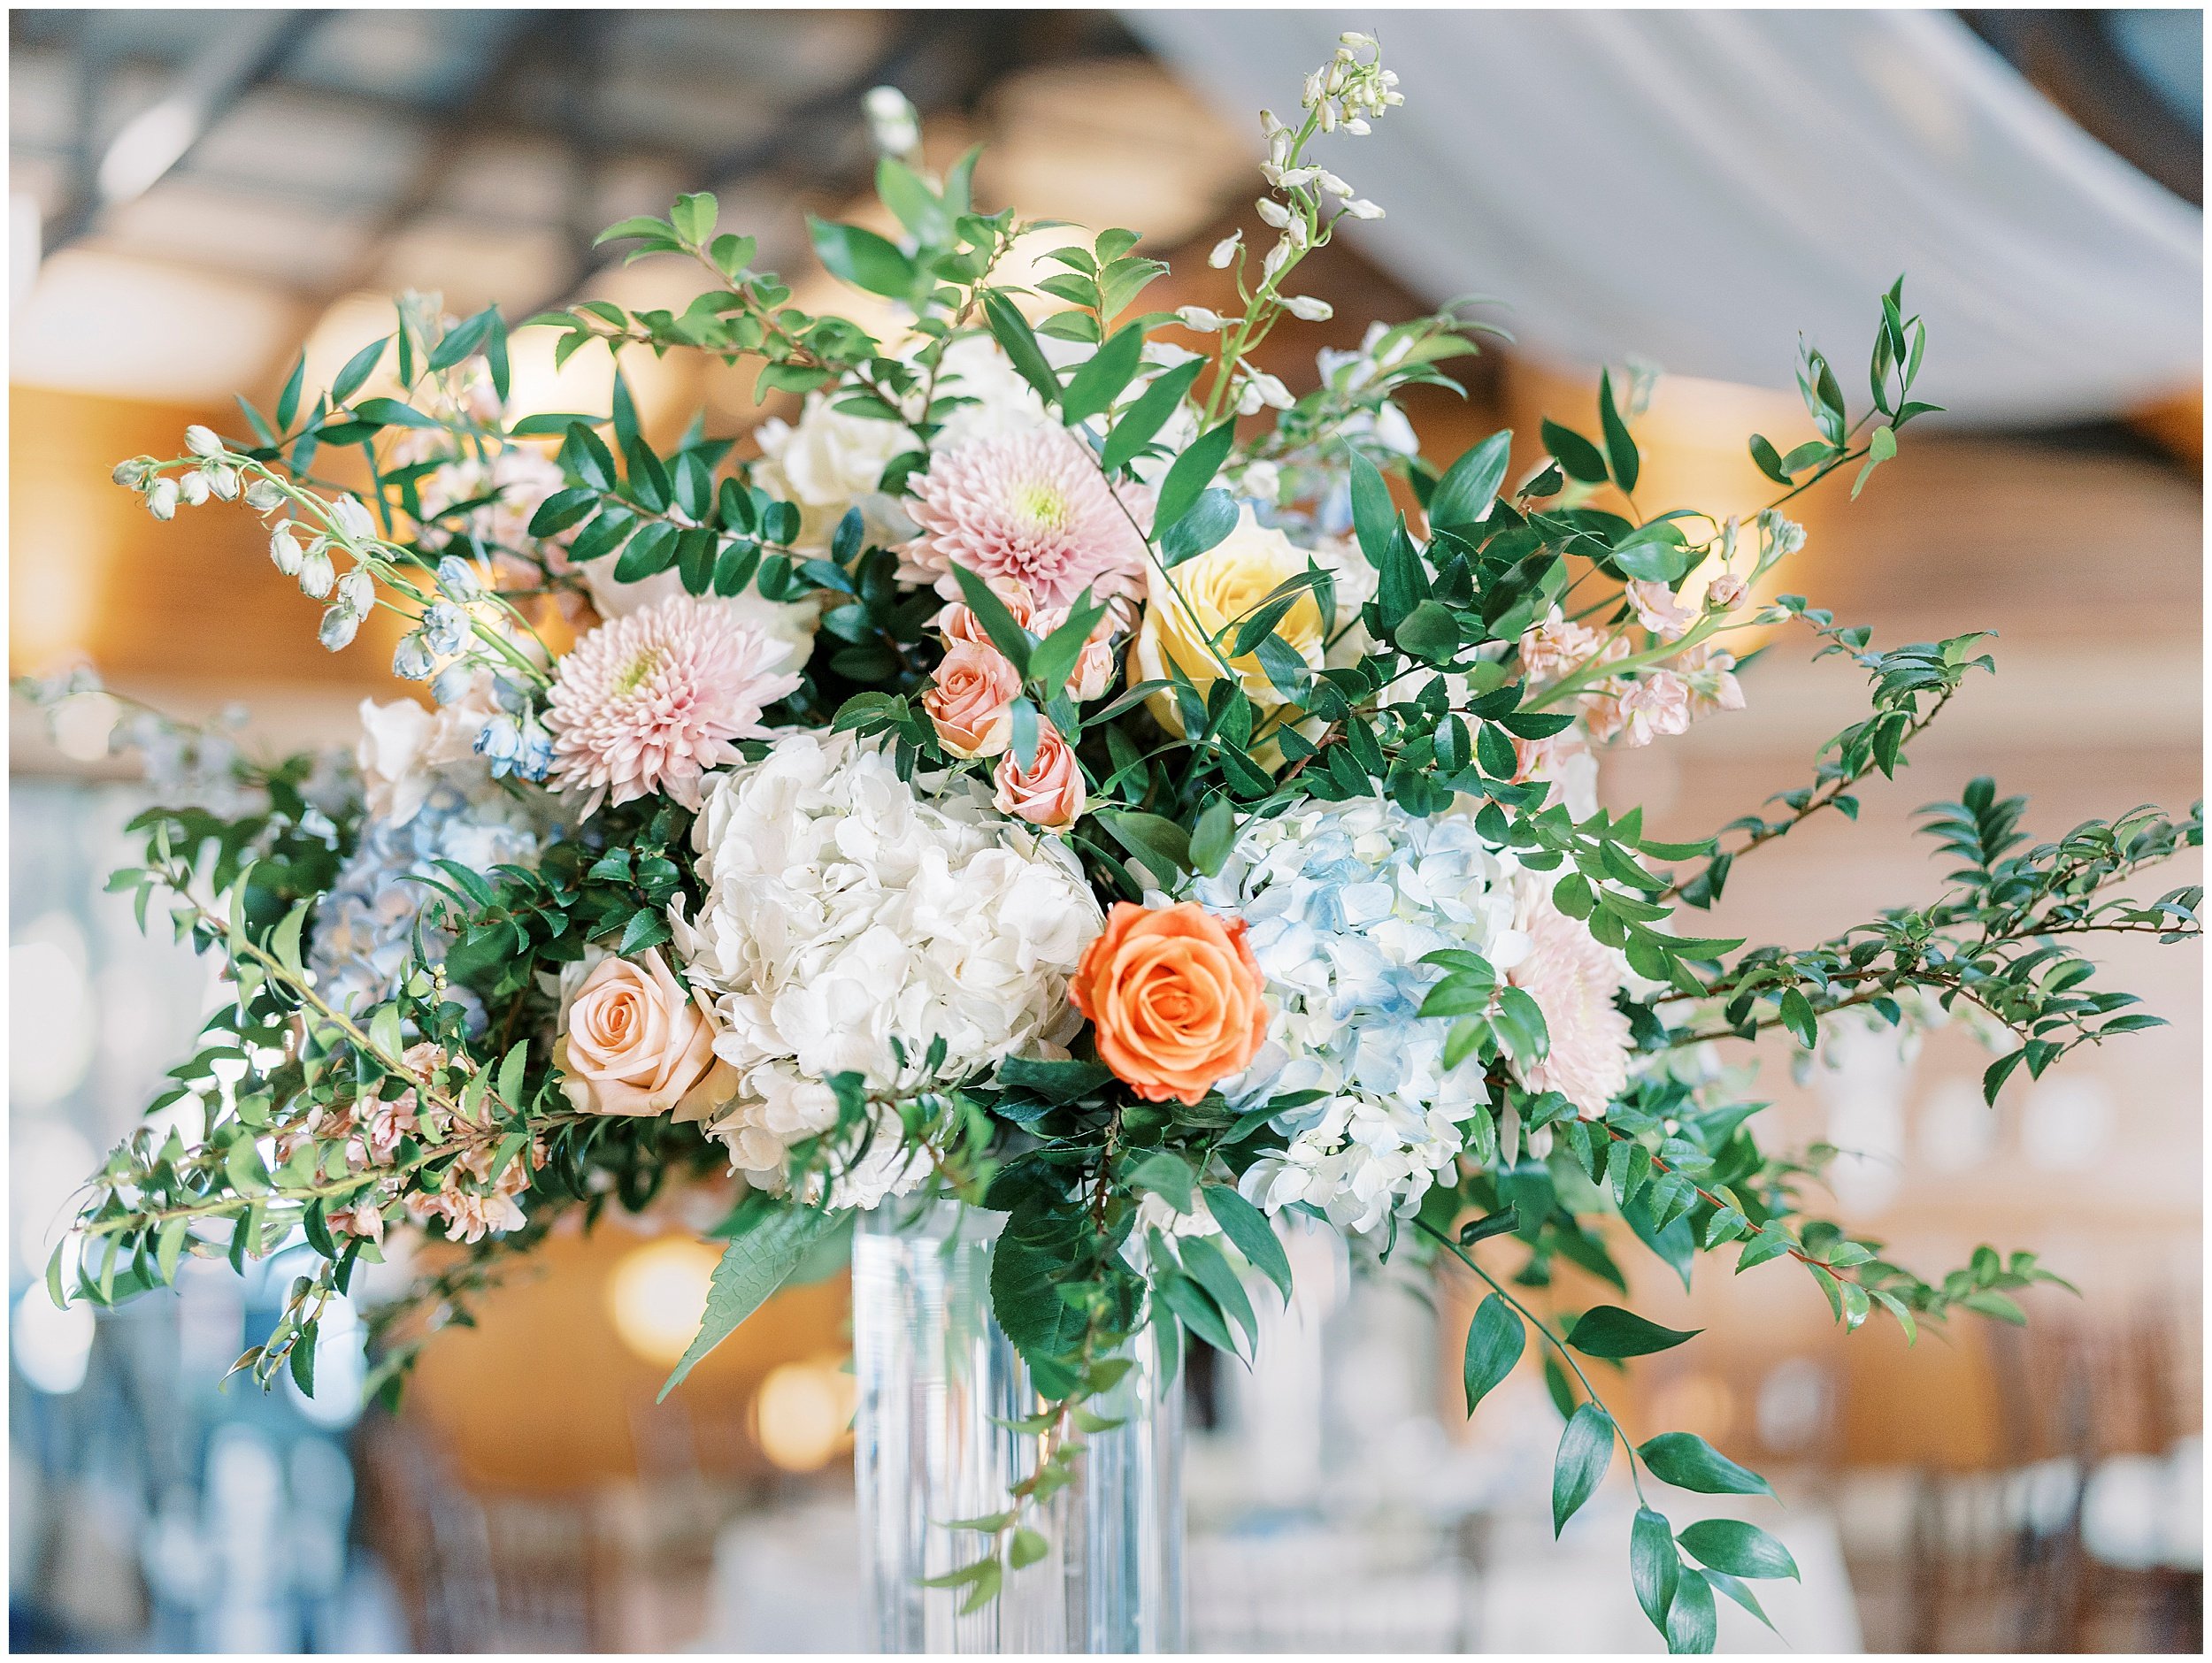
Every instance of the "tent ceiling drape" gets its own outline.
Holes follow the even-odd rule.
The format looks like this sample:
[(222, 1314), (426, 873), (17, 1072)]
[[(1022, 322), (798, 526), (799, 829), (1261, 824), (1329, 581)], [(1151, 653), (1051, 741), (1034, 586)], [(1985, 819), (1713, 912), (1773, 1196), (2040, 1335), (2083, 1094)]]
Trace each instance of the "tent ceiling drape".
[(1503, 319), (1531, 352), (1566, 365), (1617, 362), (1633, 352), (1681, 374), (1786, 387), (1799, 330), (1851, 367), (1871, 339), (1875, 298), (1900, 272), (1939, 349), (1927, 393), (1962, 420), (2031, 425), (2096, 418), (2194, 387), (2201, 379), (2202, 215), (2084, 134), (1950, 13), (1867, 11), (1130, 11), (1124, 19), (1179, 72), (1235, 112), (1292, 104), (1305, 71), (1329, 55), (1342, 27), (1376, 33), (1408, 98), (1368, 138), (1326, 140), (1330, 162), (1389, 213), (1356, 228), (1364, 249), (1436, 303), (1473, 291), (1509, 303)]

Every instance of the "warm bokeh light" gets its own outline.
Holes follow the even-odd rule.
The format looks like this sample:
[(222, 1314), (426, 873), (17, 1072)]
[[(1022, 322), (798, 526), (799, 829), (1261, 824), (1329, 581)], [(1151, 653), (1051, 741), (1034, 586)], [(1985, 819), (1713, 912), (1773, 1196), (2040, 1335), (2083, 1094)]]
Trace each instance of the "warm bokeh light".
[(718, 1253), (711, 1245), (689, 1238), (671, 1236), (646, 1242), (623, 1257), (608, 1278), (606, 1295), (609, 1314), (621, 1340), (637, 1356), (657, 1366), (672, 1366), (682, 1356), (701, 1325)]
[(853, 1378), (833, 1362), (819, 1360), (783, 1364), (770, 1371), (761, 1383), (754, 1405), (755, 1435), (762, 1451), (777, 1468), (792, 1472), (814, 1471), (826, 1463), (849, 1437), (855, 1392)]

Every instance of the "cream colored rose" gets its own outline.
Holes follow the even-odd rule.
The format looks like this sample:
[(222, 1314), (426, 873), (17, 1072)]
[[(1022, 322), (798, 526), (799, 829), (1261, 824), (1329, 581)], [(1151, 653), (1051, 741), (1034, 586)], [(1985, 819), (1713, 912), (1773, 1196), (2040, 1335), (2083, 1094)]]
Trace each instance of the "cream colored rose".
[[(1180, 668), (1203, 699), (1223, 671), (1209, 640), (1219, 634), (1218, 653), (1227, 658), (1236, 632), (1225, 628), (1251, 614), (1282, 584), (1307, 570), (1308, 556), (1279, 530), (1260, 526), (1247, 506), (1235, 529), (1218, 546), (1164, 574), (1156, 565), (1148, 569), (1147, 608), (1129, 655), (1132, 680), (1170, 678), (1170, 663)], [(1315, 598), (1307, 591), (1273, 627), (1275, 634), (1311, 670), (1322, 667), (1325, 641), (1323, 622)], [(1227, 659), (1243, 690), (1263, 713), (1283, 703), (1255, 652)], [(1181, 715), (1171, 689), (1152, 694), (1147, 707), (1164, 728), (1182, 733)]]
[(736, 1072), (714, 1055), (715, 1024), (710, 1004), (703, 994), (687, 994), (654, 948), (634, 960), (608, 955), (586, 964), (580, 982), (566, 1003), (552, 1055), (569, 1102), (580, 1112), (605, 1115), (655, 1115), (677, 1111), (682, 1118), (700, 1118), (735, 1093)]

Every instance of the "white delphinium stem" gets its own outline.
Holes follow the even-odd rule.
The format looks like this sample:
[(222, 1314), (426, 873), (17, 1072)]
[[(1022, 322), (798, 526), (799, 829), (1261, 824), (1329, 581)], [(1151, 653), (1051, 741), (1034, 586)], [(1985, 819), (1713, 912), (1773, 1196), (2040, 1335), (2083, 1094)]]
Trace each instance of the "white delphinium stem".
[[(1226, 326), (1213, 380), (1202, 411), (1202, 425), (1212, 426), (1228, 409), (1244, 410), (1252, 402), (1248, 387), (1235, 373), (1241, 360), (1259, 345), (1284, 311), (1316, 322), (1327, 315), (1324, 303), (1302, 296), (1295, 306), (1279, 294), (1283, 280), (1306, 254), (1327, 243), (1337, 219), (1381, 218), (1382, 211), (1337, 174), (1305, 159), (1305, 147), (1317, 134), (1341, 131), (1363, 136), (1388, 108), (1403, 102), (1394, 73), (1383, 68), (1373, 37), (1347, 30), (1330, 62), (1307, 77), (1302, 95), (1304, 122), (1294, 129), (1263, 110), (1260, 117), (1270, 150), (1260, 172), (1273, 193), (1256, 205), (1261, 219), (1283, 234), (1263, 259), (1257, 286), (1248, 290), (1240, 274), (1239, 290), (1247, 303), (1244, 317)], [(1229, 243), (1217, 248), (1213, 264), (1223, 267), (1233, 255)]]
[[(314, 599), (327, 597), (338, 581), (334, 550), (351, 561), (338, 603), (326, 610), (318, 632), (323, 644), (334, 651), (350, 642), (367, 612), (381, 603), (419, 624), (442, 599), (438, 586), (425, 587), (419, 569), (379, 536), (375, 516), (361, 499), (349, 494), (328, 500), (250, 456), (226, 450), (210, 430), (195, 428), (185, 457), (134, 459), (112, 471), (116, 481), (142, 493), (149, 510), (160, 519), (173, 518), (180, 502), (198, 504), (215, 493), (219, 480), (265, 516), (289, 507), (296, 517), (280, 520), (271, 532), (272, 561)], [(510, 638), (511, 627), (534, 640), (534, 632), (508, 600), (491, 591), (480, 592), (484, 617), (466, 615), (482, 657), (528, 686), (543, 687), (549, 679), (546, 671)], [(398, 602), (377, 600), (378, 584), (402, 598)], [(303, 548), (298, 540), (303, 532), (311, 539)]]

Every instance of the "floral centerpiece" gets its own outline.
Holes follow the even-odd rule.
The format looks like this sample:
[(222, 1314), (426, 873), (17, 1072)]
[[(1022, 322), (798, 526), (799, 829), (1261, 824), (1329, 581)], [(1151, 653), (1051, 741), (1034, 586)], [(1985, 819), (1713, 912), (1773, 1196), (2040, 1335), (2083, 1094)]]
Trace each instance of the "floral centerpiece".
[[(1992, 668), (1981, 636), (1881, 649), (1776, 580), (1801, 540), (1791, 499), (1840, 468), (1870, 476), (1932, 406), (1913, 397), (1927, 333), (1900, 287), (1880, 296), (1862, 413), (1821, 352), (1803, 351), (1809, 437), (1749, 443), (1773, 504), (1747, 522), (1637, 504), (1640, 454), (1609, 377), (1590, 433), (1547, 420), (1532, 466), (1502, 432), (1455, 458), (1430, 458), (1395, 402), (1432, 385), (1479, 329), (1455, 312), (1370, 327), (1294, 396), (1252, 354), (1283, 317), (1326, 320), (1300, 264), (1347, 220), (1384, 212), (1333, 170), (1401, 99), (1372, 41), (1354, 34), (1306, 85), (1294, 121), (1264, 115), (1263, 217), (1279, 238), (1220, 242), (1209, 263), (1233, 280), (1237, 309), (1142, 310), (1164, 269), (1132, 231), (1054, 236), (975, 202), (972, 153), (941, 178), (912, 160), (910, 120), (879, 162), (896, 235), (814, 220), (812, 243), (833, 274), (901, 310), (880, 336), (796, 304), (709, 195), (603, 234), (697, 269), (699, 296), (680, 312), (589, 301), (528, 322), (618, 367), (606, 413), (518, 415), (510, 406), (509, 324), (409, 298), (388, 334), (311, 398), (298, 370), (244, 433), (191, 428), (182, 455), (120, 464), (115, 478), (164, 520), (214, 498), (261, 516), (272, 560), (321, 607), (320, 638), (334, 652), (378, 609), (405, 621), (393, 668), (428, 695), (367, 706), (350, 774), (207, 747), (224, 798), (141, 816), (144, 864), (116, 875), (224, 965), (231, 998), (164, 1099), (92, 1180), (50, 1276), (55, 1299), (113, 1304), (171, 1283), (187, 1256), (247, 1261), (305, 1242), (316, 1263), (239, 1368), (309, 1387), (326, 1304), (403, 1232), (445, 1245), (408, 1297), (376, 1315), (373, 1391), (394, 1394), (437, 1323), (568, 1215), (641, 1208), (674, 1184), (722, 1184), (732, 1198), (703, 1329), (669, 1383), (725, 1337), (854, 1212), (943, 1197), (1003, 1215), (991, 1299), (1045, 1401), (1033, 1463), (949, 1579), (973, 1605), (1037, 1555), (1036, 1506), (1070, 1475), (1133, 1336), (1248, 1351), (1289, 1264), (1271, 1221), (1302, 1213), (1342, 1231), (1357, 1253), (1455, 1262), (1489, 1290), (1469, 1336), (1471, 1414), (1533, 1340), (1566, 1427), (1555, 1455), (1563, 1526), (1617, 1460), (1644, 1502), (1627, 1545), (1651, 1621), (1677, 1650), (1709, 1648), (1716, 1596), (1794, 1570), (1755, 1524), (1708, 1520), (1676, 1532), (1657, 1486), (1751, 1497), (1766, 1483), (1700, 1438), (1618, 1421), (1582, 1360), (1627, 1358), (1690, 1337), (1607, 1303), (1540, 1314), (1523, 1293), (1564, 1260), (1627, 1292), (1617, 1253), (1648, 1252), (1686, 1279), (1701, 1254), (1792, 1269), (1848, 1325), (2020, 1315), (2008, 1291), (2050, 1277), (2032, 1253), (1925, 1277), (1817, 1215), (1817, 1157), (1763, 1143), (1746, 1072), (1724, 1049), (1783, 1030), (1810, 1053), (1832, 1020), (1905, 1028), (1970, 1015), (1997, 1046), (1988, 1094), (2071, 1051), (2150, 1023), (2078, 946), (2101, 931), (2196, 934), (2197, 893), (2117, 893), (2139, 870), (2200, 839), (2200, 819), (2143, 809), (2032, 843), (2021, 804), (1979, 780), (1925, 812), (1952, 867), (1933, 897), (1805, 947), (1748, 947), (1683, 925), (1720, 896), (1734, 863), (1824, 812), (1847, 814), (1970, 679)], [(1744, 704), (1733, 644), (1778, 630), (1866, 675), (1872, 703), (1765, 809), (1691, 843), (1647, 833), (1641, 813), (1598, 807), (1593, 770), (1603, 747), (1637, 747)], [(750, 364), (793, 413), (746, 444), (694, 422), (670, 448), (654, 443), (618, 366), (641, 352)]]

